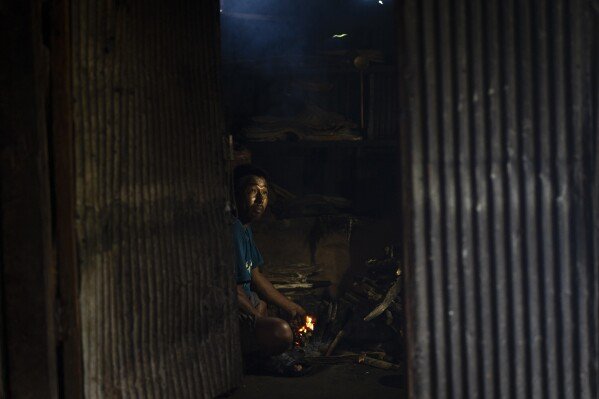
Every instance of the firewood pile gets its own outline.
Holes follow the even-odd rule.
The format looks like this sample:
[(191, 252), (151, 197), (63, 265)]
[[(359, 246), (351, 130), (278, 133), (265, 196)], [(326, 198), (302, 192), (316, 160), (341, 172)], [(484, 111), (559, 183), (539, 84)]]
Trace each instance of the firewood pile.
[[(304, 306), (313, 316), (315, 327), (313, 331), (296, 339), (296, 350), (303, 352), (305, 359), (316, 364), (335, 364), (347, 362), (363, 364), (385, 369), (399, 369), (403, 356), (403, 315), (401, 299), (402, 277), (399, 261), (394, 255), (392, 248), (388, 248), (384, 259), (369, 259), (363, 272), (352, 277), (347, 287), (339, 297), (334, 299), (318, 296), (317, 287), (326, 286), (327, 281), (311, 280), (309, 272), (299, 273), (302, 277), (300, 282), (286, 281), (286, 286), (296, 288), (286, 293)], [(298, 288), (303, 284), (304, 289)]]

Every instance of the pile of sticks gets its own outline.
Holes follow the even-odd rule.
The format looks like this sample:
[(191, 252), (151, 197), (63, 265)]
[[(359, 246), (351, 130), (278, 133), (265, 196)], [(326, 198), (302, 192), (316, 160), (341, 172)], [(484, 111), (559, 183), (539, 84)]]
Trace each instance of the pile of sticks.
[(381, 260), (373, 259), (368, 262), (366, 272), (353, 278), (344, 294), (335, 300), (322, 300), (317, 315), (318, 322), (314, 339), (322, 344), (318, 355), (306, 357), (312, 362), (330, 364), (350, 362), (386, 369), (399, 369), (403, 355), (403, 314), (401, 302), (402, 278), (398, 260), (391, 255)]

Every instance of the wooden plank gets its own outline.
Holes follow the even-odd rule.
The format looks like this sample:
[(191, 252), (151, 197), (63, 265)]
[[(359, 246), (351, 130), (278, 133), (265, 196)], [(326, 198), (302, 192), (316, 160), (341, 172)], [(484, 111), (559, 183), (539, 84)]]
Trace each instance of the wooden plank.
[(81, 339), (81, 328), (78, 298), (78, 285), (79, 279), (75, 243), (75, 221), (74, 152), (72, 128), (71, 94), (70, 25), (70, 1), (60, 0), (51, 4), (50, 72), (52, 84), (51, 101), (52, 122), (50, 136), (53, 162), (54, 188), (54, 215), (56, 219), (56, 251), (59, 299), (60, 303), (59, 350), (61, 354), (61, 376), (62, 396), (67, 399), (83, 397), (83, 385)]
[(48, 86), (48, 73), (47, 52), (42, 43), (42, 1), (13, 1), (3, 3), (0, 23), (2, 36), (0, 55), (3, 60), (11, 60), (0, 64), (0, 85), (3, 89), (3, 96), (11, 101), (1, 101), (0, 108), (0, 244), (2, 270), (3, 318), (6, 381), (5, 395), (11, 398), (58, 398), (58, 386), (54, 314), (56, 290), (54, 258), (52, 244), (52, 223), (45, 104)]

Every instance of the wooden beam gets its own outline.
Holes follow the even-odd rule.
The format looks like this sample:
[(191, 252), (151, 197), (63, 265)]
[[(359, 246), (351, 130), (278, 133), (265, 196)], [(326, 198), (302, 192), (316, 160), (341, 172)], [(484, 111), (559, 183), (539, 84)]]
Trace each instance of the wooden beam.
[(65, 399), (83, 398), (83, 381), (81, 335), (81, 327), (78, 298), (78, 268), (76, 260), (75, 227), (75, 208), (73, 122), (71, 106), (72, 99), (71, 92), (70, 21), (69, 17), (70, 7), (70, 0), (56, 0), (51, 3), (50, 71), (52, 84), (51, 99), (52, 124), (50, 134), (50, 140), (54, 179), (54, 205), (56, 244), (56, 254), (60, 308), (59, 351), (62, 361), (61, 376), (62, 394)]
[(55, 271), (53, 262), (51, 208), (46, 123), (45, 104), (48, 82), (47, 50), (42, 42), (42, 4), (40, 0), (11, 0), (3, 3), (0, 15), (0, 59), (0, 86), (4, 90), (0, 107), (0, 218), (0, 248), (2, 272), (2, 281), (6, 383), (5, 396), (13, 399), (26, 398), (57, 398), (58, 392), (54, 319)]

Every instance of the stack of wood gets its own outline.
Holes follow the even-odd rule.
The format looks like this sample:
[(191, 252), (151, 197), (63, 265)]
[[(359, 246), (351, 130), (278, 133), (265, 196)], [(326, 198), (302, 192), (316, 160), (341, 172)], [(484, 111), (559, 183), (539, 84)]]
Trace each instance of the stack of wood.
[(397, 259), (391, 255), (381, 260), (375, 259), (370, 260), (364, 273), (354, 277), (345, 293), (336, 299), (319, 299), (316, 312), (316, 328), (310, 343), (306, 344), (306, 359), (314, 363), (329, 364), (348, 362), (363, 364), (385, 369), (399, 369), (402, 362), (403, 347), (401, 291), (402, 285), (401, 270)]

